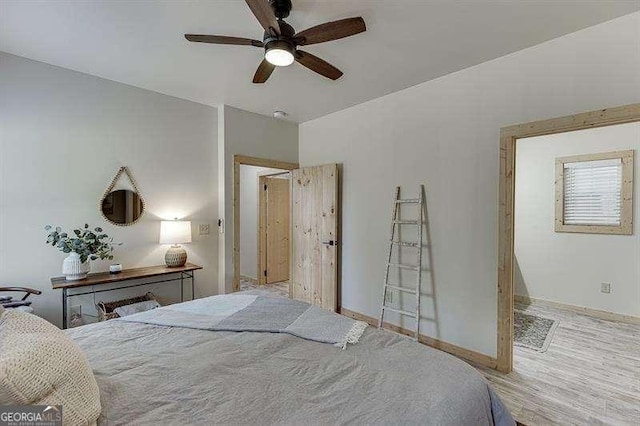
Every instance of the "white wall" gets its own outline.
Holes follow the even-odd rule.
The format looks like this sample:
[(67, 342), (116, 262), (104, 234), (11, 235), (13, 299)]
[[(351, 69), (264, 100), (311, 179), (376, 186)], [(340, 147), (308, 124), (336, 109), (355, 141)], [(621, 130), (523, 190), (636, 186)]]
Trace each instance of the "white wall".
[(223, 182), (223, 187), (219, 186), (218, 205), (219, 216), (224, 219), (224, 238), (219, 239), (219, 293), (227, 293), (232, 291), (233, 285), (233, 174), (233, 155), (241, 155), (298, 163), (298, 124), (249, 112), (225, 105), (219, 108), (218, 118), (219, 122), (218, 173)]
[[(423, 320), (423, 333), (492, 356), (496, 355), (497, 281), (497, 192), (499, 173), (499, 131), (503, 126), (636, 102), (640, 102), (640, 13), (636, 13), (431, 81), (300, 125), (300, 161), (302, 166), (332, 162), (343, 162), (342, 277), (342, 307), (373, 316), (378, 316), (393, 189), (397, 184), (410, 194), (421, 182), (426, 184), (432, 246), (436, 312), (429, 296), (423, 295), (424, 317), (436, 317), (437, 322)], [(425, 288), (430, 288), (430, 275), (425, 274)]]
[[(186, 246), (190, 261), (203, 265), (205, 270), (196, 273), (196, 295), (200, 297), (217, 293), (217, 236), (215, 229), (217, 214), (217, 111), (213, 108), (6, 54), (0, 53), (0, 285), (30, 286), (44, 291), (44, 295), (33, 298), (37, 312), (56, 324), (61, 324), (61, 292), (51, 290), (50, 276), (59, 276), (64, 255), (45, 244), (46, 234), (43, 228), (46, 224), (57, 224), (69, 229), (87, 223), (101, 226), (124, 246), (116, 248), (114, 261), (129, 267), (163, 264), (166, 248), (158, 244), (160, 218), (180, 217), (192, 220), (194, 227), (193, 243)], [(128, 227), (118, 227), (107, 224), (99, 214), (98, 201), (121, 165), (129, 167), (147, 204), (147, 211), (139, 223)], [(197, 236), (198, 223), (210, 223), (214, 229), (210, 236)], [(94, 262), (93, 271), (105, 270), (110, 262)]]
[(259, 194), (258, 189), (259, 175), (270, 172), (277, 172), (280, 170), (261, 167), (242, 165), (240, 169), (240, 237), (240, 271), (241, 275), (258, 280), (257, 265), (258, 241), (258, 228)]
[[(554, 232), (555, 208), (555, 159), (559, 157), (633, 149), (640, 150), (640, 122), (581, 131), (521, 139), (517, 141), (516, 160), (515, 244), (516, 259), (519, 269), (516, 269), (515, 294), (624, 314), (640, 316), (640, 236), (636, 223), (634, 235), (613, 235), (558, 233)], [(640, 206), (640, 185), (636, 182), (634, 193), (635, 212)], [(600, 284), (604, 282), (611, 283), (611, 294), (600, 293)]]

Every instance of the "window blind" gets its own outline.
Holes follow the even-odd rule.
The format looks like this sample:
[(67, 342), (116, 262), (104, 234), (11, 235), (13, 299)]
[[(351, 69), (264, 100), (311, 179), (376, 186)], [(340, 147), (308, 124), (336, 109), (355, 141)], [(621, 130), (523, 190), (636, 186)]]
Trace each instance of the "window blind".
[(622, 160), (620, 158), (616, 159), (564, 163), (564, 223), (568, 225), (590, 225), (621, 226)]

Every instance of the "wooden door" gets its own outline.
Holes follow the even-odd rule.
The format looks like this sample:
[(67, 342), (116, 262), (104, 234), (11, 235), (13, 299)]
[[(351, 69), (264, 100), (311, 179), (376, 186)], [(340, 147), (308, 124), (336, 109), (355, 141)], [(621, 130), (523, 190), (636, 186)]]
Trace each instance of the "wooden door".
[(266, 284), (285, 281), (289, 281), (290, 265), (289, 261), (290, 251), (290, 179), (279, 177), (266, 178)]
[(339, 211), (338, 188), (338, 172), (337, 163), (322, 166), (310, 167), (292, 170), (292, 221), (290, 297), (310, 303), (333, 311), (337, 310), (338, 298), (338, 225)]

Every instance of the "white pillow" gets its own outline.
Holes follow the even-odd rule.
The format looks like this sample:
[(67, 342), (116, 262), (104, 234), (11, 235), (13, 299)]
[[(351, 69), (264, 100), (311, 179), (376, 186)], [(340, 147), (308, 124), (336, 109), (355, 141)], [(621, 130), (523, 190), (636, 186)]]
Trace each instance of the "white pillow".
[(45, 320), (34, 315), (16, 310), (0, 310), (0, 405), (28, 405), (32, 404), (47, 405), (63, 405), (63, 424), (84, 425), (95, 424), (101, 412), (98, 386), (92, 371), (82, 351), (64, 332)]

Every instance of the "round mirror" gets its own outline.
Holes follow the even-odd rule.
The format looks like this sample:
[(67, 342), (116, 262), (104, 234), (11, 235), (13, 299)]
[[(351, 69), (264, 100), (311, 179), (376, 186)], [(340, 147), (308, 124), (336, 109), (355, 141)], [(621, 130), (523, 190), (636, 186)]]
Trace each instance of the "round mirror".
[(118, 225), (129, 225), (135, 223), (142, 215), (144, 211), (144, 202), (137, 192), (126, 189), (121, 189), (110, 192), (103, 198), (101, 207), (102, 213), (107, 220), (113, 224)]

